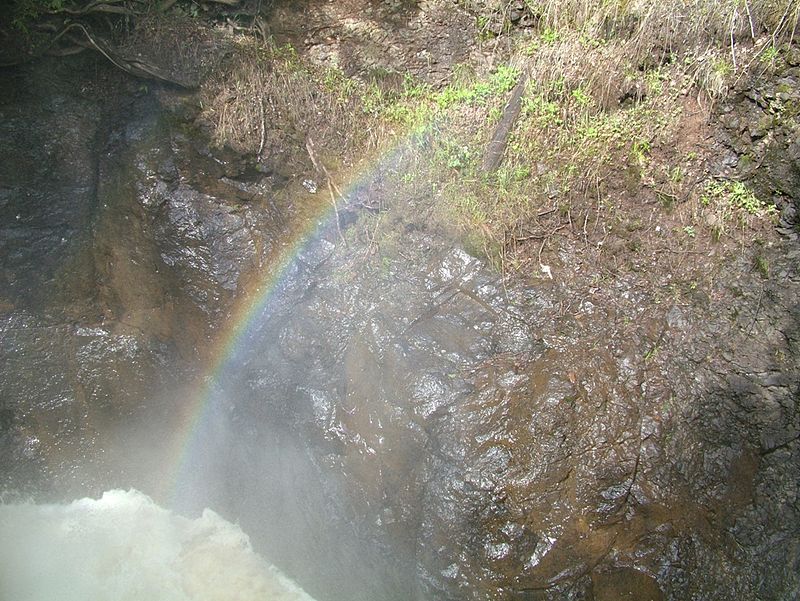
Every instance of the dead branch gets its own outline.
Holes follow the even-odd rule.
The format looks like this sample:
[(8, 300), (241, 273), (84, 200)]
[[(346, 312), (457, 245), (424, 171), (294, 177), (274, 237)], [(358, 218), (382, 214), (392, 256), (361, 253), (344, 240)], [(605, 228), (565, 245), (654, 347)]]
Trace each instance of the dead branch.
[[(0, 63), (0, 67), (13, 67), (33, 61), (47, 54), (74, 54), (86, 49), (92, 49), (98, 52), (116, 67), (135, 77), (160, 81), (186, 89), (196, 88), (196, 84), (177, 79), (158, 67), (149, 63), (138, 57), (127, 57), (118, 52), (111, 44), (90, 31), (86, 26), (78, 22), (72, 22), (67, 24), (42, 47), (38, 51), (19, 60), (4, 63)], [(54, 50), (55, 46), (62, 38), (70, 42), (71, 46), (64, 50)], [(74, 32), (79, 32), (82, 36), (75, 36)]]
[(331, 203), (334, 209), (337, 231), (342, 242), (347, 246), (346, 241), (341, 230), (337, 201), (334, 191), (343, 197), (342, 193), (336, 185), (328, 170), (322, 162), (318, 160), (315, 153), (313, 140), (309, 136), (306, 141), (306, 149), (314, 167), (325, 175), (329, 192), (331, 199)]
[(502, 161), (506, 146), (512, 129), (521, 111), (522, 103), (522, 98), (527, 82), (527, 74), (523, 73), (513, 90), (510, 99), (503, 112), (503, 116), (497, 126), (485, 154), (482, 165), (482, 169), (484, 173), (491, 173), (496, 171)]

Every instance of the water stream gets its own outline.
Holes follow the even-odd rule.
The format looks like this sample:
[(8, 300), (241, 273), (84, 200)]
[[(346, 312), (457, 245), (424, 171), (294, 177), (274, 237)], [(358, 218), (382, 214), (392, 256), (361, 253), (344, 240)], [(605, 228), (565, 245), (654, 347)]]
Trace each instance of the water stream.
[(309, 595), (252, 550), (248, 537), (238, 528), (209, 509), (196, 519), (182, 517), (160, 507), (140, 491), (107, 491), (98, 499), (83, 498), (68, 504), (0, 504), (0, 598), (11, 600), (46, 601), (140, 601), (145, 598), (166, 601), (249, 601), (257, 599), (279, 601), (314, 601)]

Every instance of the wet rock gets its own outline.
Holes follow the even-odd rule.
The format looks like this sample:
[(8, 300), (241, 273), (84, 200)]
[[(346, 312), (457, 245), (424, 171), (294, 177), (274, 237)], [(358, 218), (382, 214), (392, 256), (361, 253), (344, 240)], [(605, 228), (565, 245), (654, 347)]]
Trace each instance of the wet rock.
[(796, 208), (798, 202), (797, 191), (800, 184), (800, 146), (798, 142), (798, 130), (797, 111), (800, 101), (797, 74), (789, 67), (783, 67), (784, 74), (755, 77), (736, 94), (727, 100), (719, 115), (719, 121), (724, 130), (723, 141), (731, 151), (721, 167), (723, 172), (731, 169), (737, 178), (748, 180), (754, 188), (758, 197), (765, 200), (770, 199), (781, 209), (788, 205)]
[[(0, 274), (0, 297), (6, 303), (42, 307), (59, 305), (59, 273), (64, 267), (66, 259), (79, 251), (91, 223), (96, 181), (97, 150), (94, 146), (94, 138), (103, 116), (95, 100), (80, 99), (75, 86), (57, 79), (55, 85), (40, 70), (31, 75), (15, 73), (7, 77), (0, 100), (0, 134), (4, 142), (0, 152), (0, 254), (3, 258)], [(50, 64), (57, 71), (64, 71)], [(20, 169), (20, 161), (26, 164)]]
[(631, 569), (620, 569), (592, 574), (592, 588), (595, 601), (605, 601), (629, 599), (634, 599), (644, 601), (662, 601), (664, 598), (656, 580), (652, 577), (642, 572)]
[[(257, 546), (322, 599), (670, 599), (793, 598), (800, 588), (797, 573), (799, 449), (797, 247), (790, 239), (766, 251), (776, 277), (763, 281), (747, 263), (718, 266), (715, 290), (663, 303), (643, 274), (609, 275), (601, 281), (508, 280), (424, 220), (427, 199), (400, 195), (395, 206), (384, 201), (393, 183), (385, 166), (346, 206), (352, 221), (348, 246), (341, 243), (336, 228), (321, 224), (294, 261), (258, 297), (212, 383), (203, 380), (204, 414), (183, 501), (190, 512), (209, 504), (240, 521)], [(280, 228), (263, 175), (245, 158), (211, 150), (198, 133), (176, 125), (158, 98), (123, 97), (124, 118), (102, 130), (92, 120), (78, 138), (97, 175), (94, 187), (76, 196), (79, 209), (62, 202), (28, 204), (28, 191), (80, 188), (86, 174), (76, 164), (39, 173), (43, 183), (16, 174), (0, 196), (0, 209), (10, 216), (25, 206), (30, 224), (55, 223), (86, 238), (88, 249), (63, 262), (50, 238), (27, 255), (23, 249), (3, 256), (3, 272), (10, 283), (0, 327), (0, 450), (4, 452), (3, 484), (42, 495), (119, 484), (152, 488), (180, 414), (194, 363), (253, 273), (264, 265)], [(754, 142), (749, 125), (787, 91), (775, 88), (730, 109), (731, 167), (741, 164), (738, 149)], [(43, 292), (63, 264), (80, 284), (64, 288), (72, 313)], [(361, 239), (358, 235), (370, 210), (381, 210), (396, 237)], [(8, 239), (36, 239), (38, 228), (11, 224)], [(13, 117), (7, 131), (16, 132), (23, 114), (10, 99), (1, 109)], [(23, 280), (39, 251), (46, 277)], [(62, 153), (76, 124), (67, 118), (54, 155)], [(767, 158), (776, 138), (754, 133)], [(764, 177), (783, 178), (782, 164), (777, 158)]]

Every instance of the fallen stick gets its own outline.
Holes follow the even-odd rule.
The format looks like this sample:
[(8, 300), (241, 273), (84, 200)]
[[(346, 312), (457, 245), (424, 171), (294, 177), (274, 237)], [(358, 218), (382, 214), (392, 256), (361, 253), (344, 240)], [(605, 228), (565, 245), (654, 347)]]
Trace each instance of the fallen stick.
[(487, 174), (495, 172), (501, 164), (510, 133), (520, 113), (522, 105), (522, 98), (527, 82), (527, 74), (523, 73), (513, 90), (508, 103), (505, 108), (501, 119), (486, 150), (482, 164), (482, 171)]

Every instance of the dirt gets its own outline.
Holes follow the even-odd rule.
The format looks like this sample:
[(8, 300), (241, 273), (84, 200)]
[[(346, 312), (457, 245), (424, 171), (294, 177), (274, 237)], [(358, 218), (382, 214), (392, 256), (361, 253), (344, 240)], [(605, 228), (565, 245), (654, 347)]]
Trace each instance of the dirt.
[(477, 33), (474, 17), (458, 7), (442, 2), (398, 0), (383, 2), (372, 0), (357, 0), (317, 2), (306, 0), (302, 2), (277, 2), (267, 24), (279, 43), (289, 43), (317, 63), (339, 67), (349, 76), (401, 83), (406, 72), (434, 85), (440, 85), (449, 79), (454, 66), (473, 60), (479, 53), (475, 52), (474, 43)]

